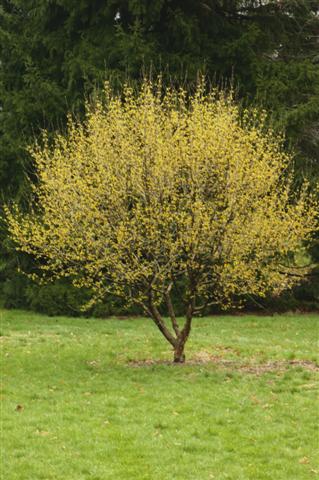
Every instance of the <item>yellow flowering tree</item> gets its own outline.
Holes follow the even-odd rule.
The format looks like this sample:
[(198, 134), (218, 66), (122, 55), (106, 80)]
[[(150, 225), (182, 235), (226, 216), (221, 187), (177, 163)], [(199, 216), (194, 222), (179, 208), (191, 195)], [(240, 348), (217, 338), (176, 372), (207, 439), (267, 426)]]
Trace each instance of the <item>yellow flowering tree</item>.
[[(291, 156), (283, 151), (280, 140), (270, 129), (266, 130), (264, 115), (256, 112), (240, 114), (237, 106), (227, 97), (213, 92), (206, 94), (202, 83), (193, 95), (169, 89), (163, 92), (146, 81), (138, 93), (126, 86), (119, 97), (105, 87), (105, 100), (88, 107), (85, 123), (79, 124), (70, 118), (67, 135), (56, 135), (53, 146), (46, 138), (30, 150), (38, 173), (28, 214), (15, 205), (5, 209), (9, 229), (18, 249), (35, 257), (43, 273), (57, 278), (69, 276), (76, 286), (89, 286), (93, 293), (92, 303), (111, 292), (141, 306), (173, 347), (175, 362), (184, 362), (184, 347), (191, 329), (192, 318), (213, 301), (228, 306), (234, 297), (250, 294), (261, 296), (289, 288), (299, 278), (293, 275), (293, 255), (308, 241), (316, 228), (317, 205), (304, 184), (296, 196), (292, 194)], [(173, 299), (180, 296), (185, 308), (185, 321), (176, 318)], [(162, 318), (161, 310), (163, 304), (170, 320)]]

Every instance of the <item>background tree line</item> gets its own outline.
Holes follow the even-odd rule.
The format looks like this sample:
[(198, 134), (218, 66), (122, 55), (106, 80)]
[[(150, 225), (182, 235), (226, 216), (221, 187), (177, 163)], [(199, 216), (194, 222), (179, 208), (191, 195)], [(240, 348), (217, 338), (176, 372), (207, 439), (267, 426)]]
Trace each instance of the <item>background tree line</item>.
[[(26, 149), (44, 127), (52, 131), (64, 128), (68, 111), (80, 117), (84, 110), (84, 100), (99, 90), (106, 78), (115, 86), (127, 79), (138, 81), (144, 72), (163, 73), (164, 81), (192, 84), (199, 72), (204, 72), (214, 84), (234, 84), (238, 98), (246, 105), (256, 104), (269, 109), (274, 126), (286, 130), (287, 146), (295, 148), (297, 178), (307, 177), (312, 180), (319, 175), (319, 8), (316, 0), (278, 0), (268, 1), (206, 0), (200, 1), (180, 0), (0, 0), (0, 178), (1, 202), (16, 198), (23, 203), (27, 190), (26, 175), (32, 176), (32, 167)], [(31, 307), (50, 313), (75, 313), (86, 292), (76, 291), (66, 284), (58, 283), (43, 287), (36, 286), (16, 271), (19, 264), (31, 263), (29, 259), (13, 252), (3, 225), (1, 231), (0, 267), (1, 295), (7, 307)], [(318, 276), (314, 275), (303, 286), (277, 300), (276, 308), (291, 308), (299, 306), (319, 307), (319, 287)], [(96, 313), (122, 312), (121, 304), (110, 298)], [(308, 259), (314, 263), (319, 261), (319, 247), (315, 246)]]

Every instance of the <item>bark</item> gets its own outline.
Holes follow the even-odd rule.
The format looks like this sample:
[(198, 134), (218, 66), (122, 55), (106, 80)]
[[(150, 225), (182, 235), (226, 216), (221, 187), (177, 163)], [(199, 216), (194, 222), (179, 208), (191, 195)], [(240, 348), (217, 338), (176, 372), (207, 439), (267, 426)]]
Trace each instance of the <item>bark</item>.
[(179, 328), (169, 294), (169, 290), (168, 289), (166, 297), (167, 304), (172, 323), (173, 328), (176, 336), (170, 331), (153, 301), (152, 294), (150, 293), (147, 306), (145, 304), (145, 309), (168, 342), (173, 346), (174, 352), (174, 363), (185, 363), (185, 358), (184, 349), (191, 330), (191, 323), (195, 308), (194, 296), (191, 300), (187, 309), (185, 323), (182, 329)]
[(151, 317), (161, 332), (171, 345), (175, 348), (176, 343), (176, 339), (174, 336), (166, 326), (162, 318), (160, 313), (157, 308), (153, 303), (152, 301), (149, 301), (148, 309)]
[(186, 315), (186, 321), (184, 326), (182, 330), (178, 335), (176, 345), (174, 349), (174, 363), (185, 363), (185, 357), (184, 348), (189, 336), (191, 329), (191, 324), (193, 315), (194, 307), (194, 301), (192, 301), (188, 307)]
[(174, 330), (177, 337), (180, 335), (180, 331), (178, 323), (176, 318), (175, 313), (170, 294), (170, 289), (171, 291), (172, 284), (171, 284), (165, 293), (165, 298), (168, 310), (168, 313), (171, 319), (172, 325)]
[(185, 354), (184, 352), (185, 342), (183, 343), (178, 343), (176, 347), (174, 349), (174, 363), (184, 363), (185, 361)]

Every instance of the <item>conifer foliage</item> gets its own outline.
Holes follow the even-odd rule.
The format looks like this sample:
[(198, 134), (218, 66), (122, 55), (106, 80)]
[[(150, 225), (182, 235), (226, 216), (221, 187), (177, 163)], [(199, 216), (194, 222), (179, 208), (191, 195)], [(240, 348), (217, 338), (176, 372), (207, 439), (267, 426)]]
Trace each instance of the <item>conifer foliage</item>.
[[(65, 128), (69, 111), (83, 119), (85, 100), (103, 86), (106, 77), (117, 88), (128, 78), (140, 82), (142, 71), (163, 72), (163, 80), (169, 84), (178, 82), (188, 88), (194, 81), (199, 72), (205, 72), (212, 82), (220, 84), (233, 82), (239, 97), (245, 105), (260, 104), (270, 112), (273, 124), (286, 132), (286, 143), (295, 149), (296, 185), (300, 183), (305, 175), (312, 180), (319, 175), (319, 58), (318, 54), (319, 8), (318, 0), (52, 0), (0, 0), (0, 184), (1, 200), (12, 198), (23, 200), (28, 184), (26, 177), (33, 174), (34, 165), (26, 150), (27, 145), (33, 143), (43, 128), (50, 133)], [(0, 226), (0, 294), (8, 305), (29, 305), (25, 280), (16, 274), (17, 261), (25, 264), (25, 257), (16, 258), (1, 221)], [(319, 288), (313, 281), (305, 297), (319, 300)], [(319, 260), (319, 247), (312, 250), (313, 258)]]

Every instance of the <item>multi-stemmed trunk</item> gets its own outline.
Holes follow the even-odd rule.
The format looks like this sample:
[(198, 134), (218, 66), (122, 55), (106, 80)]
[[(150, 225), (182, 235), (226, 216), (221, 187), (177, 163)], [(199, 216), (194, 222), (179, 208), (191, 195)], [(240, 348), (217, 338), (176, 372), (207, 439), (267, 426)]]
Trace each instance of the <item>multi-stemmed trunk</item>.
[(191, 318), (190, 318), (186, 320), (184, 328), (181, 330), (179, 332), (175, 337), (173, 342), (169, 341), (171, 344), (173, 348), (174, 359), (174, 363), (184, 363), (185, 361), (185, 353), (184, 351), (186, 342), (187, 342), (190, 333), (191, 327)]
[(194, 309), (194, 300), (191, 301), (187, 309), (185, 323), (181, 329), (176, 319), (169, 292), (166, 293), (166, 301), (168, 309), (168, 313), (171, 321), (173, 332), (167, 326), (156, 306), (152, 301), (151, 296), (147, 307), (147, 311), (150, 316), (168, 342), (170, 343), (173, 348), (174, 354), (174, 363), (185, 363), (185, 356), (184, 349), (191, 330), (191, 325)]
[(186, 341), (186, 340), (184, 341), (177, 341), (177, 343), (175, 347), (174, 348), (174, 363), (184, 363), (185, 361), (185, 356), (184, 349)]

